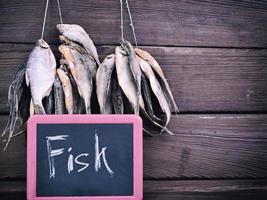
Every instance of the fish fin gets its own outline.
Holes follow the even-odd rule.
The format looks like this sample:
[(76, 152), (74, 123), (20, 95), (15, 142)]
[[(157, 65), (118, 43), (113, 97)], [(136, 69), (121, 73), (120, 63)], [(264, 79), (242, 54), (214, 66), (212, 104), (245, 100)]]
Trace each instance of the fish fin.
[(145, 109), (141, 107), (141, 110), (145, 117), (150, 121), (156, 126), (160, 128), (161, 128), (161, 133), (160, 131), (161, 135), (164, 131), (170, 134), (170, 135), (174, 135), (175, 134), (171, 131), (165, 126), (163, 126), (158, 123), (151, 118), (145, 110)]
[(27, 70), (25, 74), (26, 85), (29, 86), (30, 82), (29, 83), (29, 78), (27, 72)]
[(179, 111), (180, 112), (178, 107), (177, 106), (173, 96), (170, 90), (170, 88), (167, 82), (168, 81), (165, 81), (160, 78), (159, 77), (159, 82), (162, 88), (166, 98), (168, 102), (168, 103), (172, 109), (174, 109), (175, 114), (178, 115)]
[(10, 106), (10, 109), (8, 121), (4, 130), (2, 133), (2, 136), (5, 136), (8, 132), (8, 137), (4, 150), (7, 148), (14, 131), (15, 127), (18, 117), (18, 112), (19, 102), (21, 97), (21, 93), (19, 92), (21, 89), (23, 85), (23, 81), (25, 76), (25, 72), (26, 70), (24, 66), (21, 66), (16, 72), (12, 79), (11, 83), (9, 87), (8, 98), (8, 102)]
[(149, 135), (150, 136), (154, 136), (154, 134), (153, 134), (144, 128), (143, 127), (143, 131)]
[(16, 137), (26, 132), (27, 123), (25, 123), (20, 126), (22, 127), (20, 127), (18, 132), (11, 136), (13, 137), (11, 138)]
[(30, 106), (29, 110), (30, 116), (34, 115), (34, 106), (32, 98), (30, 102)]

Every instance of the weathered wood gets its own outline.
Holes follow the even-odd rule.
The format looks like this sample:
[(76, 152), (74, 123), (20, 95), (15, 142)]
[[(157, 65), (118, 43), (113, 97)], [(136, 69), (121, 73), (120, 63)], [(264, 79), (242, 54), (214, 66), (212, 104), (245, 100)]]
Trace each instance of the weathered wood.
[[(144, 180), (144, 200), (161, 199), (167, 200), (178, 199), (194, 199), (198, 200), (207, 199), (218, 199), (222, 200), (235, 199), (233, 200), (240, 199), (244, 200), (249, 199), (263, 199), (267, 197), (267, 180), (201, 180), (195, 181), (191, 180), (181, 181), (154, 181)], [(2, 181), (0, 184), (2, 186), (0, 190), (1, 199), (16, 200), (22, 200), (26, 198), (26, 186), (25, 181)]]
[[(208, 178), (212, 179), (223, 178), (267, 178), (267, 139), (266, 135), (267, 129), (267, 115), (180, 115), (173, 118), (169, 127), (177, 134), (173, 136), (166, 135), (151, 137), (144, 136), (144, 177), (147, 179), (159, 179)], [(25, 136), (23, 135), (14, 139), (10, 144), (6, 152), (0, 152), (0, 178), (25, 178), (26, 159), (25, 158)], [(6, 116), (0, 116), (0, 123), (1, 131), (6, 120)], [(154, 129), (151, 131), (156, 134), (158, 131)]]
[(144, 199), (146, 200), (153, 199), (160, 200), (164, 199), (169, 200), (175, 200), (179, 199), (183, 200), (186, 199), (190, 200), (194, 199), (198, 200), (215, 199), (223, 200), (252, 199), (264, 199), (267, 197), (266, 188), (267, 190), (266, 180), (200, 180), (196, 181), (189, 180), (185, 181), (144, 181)]
[(1, 184), (0, 190), (0, 194), (3, 193), (25, 193), (26, 191), (26, 181), (24, 180), (10, 181), (11, 180), (7, 181), (0, 181), (0, 186)]
[[(267, 3), (264, 1), (234, 1), (230, 0), (218, 1), (179, 1), (167, 0), (163, 1), (157, 0), (152, 1), (136, 0), (130, 2), (139, 45), (164, 45), (187, 46), (210, 46), (245, 47), (267, 47), (267, 39), (266, 35), (267, 29)], [(82, 25), (88, 32), (97, 44), (117, 44), (120, 36), (120, 18), (119, 1), (101, 0), (92, 0), (89, 2), (85, 0), (74, 1), (62, 0), (61, 3), (64, 23), (76, 23)], [(16, 0), (11, 1), (5, 0), (0, 1), (0, 42), (27, 43), (34, 43), (40, 36), (43, 16), (44, 12), (45, 2), (40, 0), (26, 0), (22, 1)], [(56, 42), (58, 34), (55, 27), (59, 20), (56, 1), (51, 1), (48, 13), (47, 24), (44, 38), (49, 42)], [(125, 33), (128, 38), (132, 39), (132, 34), (129, 26), (128, 17), (125, 16)]]
[[(156, 58), (161, 65), (169, 82), (178, 106), (182, 112), (267, 112), (267, 67), (267, 50), (251, 49), (236, 49), (214, 48), (185, 48), (143, 47), (147, 50)], [(8, 44), (0, 44), (0, 113), (4, 113), (8, 112), (7, 103), (7, 92), (12, 76), (17, 68), (26, 61), (29, 53), (34, 45), (28, 45), (18, 44), (14, 45)], [(114, 51), (114, 46), (98, 46), (102, 61), (104, 56)], [(56, 47), (53, 46), (54, 52), (57, 52)]]
[(144, 191), (147, 193), (151, 193), (155, 192), (160, 193), (175, 193), (181, 192), (179, 193), (196, 192), (200, 193), (217, 192), (224, 192), (248, 190), (267, 190), (267, 180), (262, 179), (264, 180), (157, 180), (159, 181), (151, 180), (145, 180), (144, 183)]

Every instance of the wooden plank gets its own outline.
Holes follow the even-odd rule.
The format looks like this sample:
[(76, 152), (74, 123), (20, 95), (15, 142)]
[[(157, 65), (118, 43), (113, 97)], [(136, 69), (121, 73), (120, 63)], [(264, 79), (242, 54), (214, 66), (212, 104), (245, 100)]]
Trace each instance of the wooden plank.
[(156, 200), (166, 199), (167, 200), (175, 200), (179, 199), (184, 200), (190, 200), (194, 199), (198, 200), (215, 199), (223, 200), (252, 199), (264, 199), (267, 197), (266, 188), (266, 180), (196, 180), (188, 180), (184, 181), (144, 181), (144, 199), (147, 200), (151, 199)]
[[(222, 200), (235, 199), (240, 199), (244, 200), (249, 199), (263, 199), (267, 197), (267, 184), (266, 180), (203, 180), (169, 181), (154, 181), (144, 180), (144, 200), (155, 199), (162, 199), (166, 200), (179, 199), (194, 199), (198, 200), (207, 199), (218, 199)], [(1, 199), (19, 199), (21, 200), (26, 198), (26, 185), (25, 181), (1, 181), (0, 184), (2, 186), (0, 190)]]
[[(130, 2), (133, 17), (139, 44), (146, 45), (157, 45), (194, 46), (253, 47), (267, 47), (267, 39), (266, 35), (267, 29), (267, 3), (264, 1), (235, 1), (231, 0), (217, 1), (178, 1), (168, 0), (162, 1), (158, 0), (150, 1), (136, 0)], [(96, 44), (117, 44), (120, 36), (120, 18), (119, 1), (115, 1), (103, 0), (104, 1), (92, 0), (89, 2), (85, 0), (73, 1), (62, 0), (61, 4), (64, 22), (67, 23), (76, 23), (82, 25), (88, 32)], [(26, 0), (22, 2), (18, 0), (9, 1), (7, 0), (2, 0), (0, 4), (0, 42), (27, 43), (34, 43), (40, 36), (45, 4), (45, 2), (40, 0)], [(59, 21), (58, 13), (56, 5), (56, 1), (51, 1), (48, 13), (47, 24), (44, 38), (51, 43), (57, 42), (57, 36), (56, 25)], [(125, 33), (129, 39), (133, 39), (127, 18), (125, 15)]]
[[(0, 170), (2, 170), (0, 173), (0, 179), (3, 178), (25, 178), (26, 174), (26, 135), (24, 134), (19, 136), (15, 137), (13, 142), (11, 141), (10, 145), (5, 152), (4, 150), (3, 152), (5, 142), (4, 141), (5, 138), (1, 137), (0, 150), (1, 148), (0, 157)], [(1, 133), (4, 128), (7, 121), (7, 117), (5, 116), (1, 116), (0, 119), (1, 129)]]
[[(267, 112), (267, 67), (267, 50), (263, 49), (236, 49), (214, 48), (189, 48), (143, 47), (147, 50), (158, 60), (162, 67), (173, 91), (177, 104), (182, 112)], [(0, 78), (0, 113), (8, 113), (7, 100), (7, 92), (12, 76), (17, 68), (26, 61), (29, 53), (34, 45), (14, 44), (0, 44), (0, 67), (1, 71)], [(104, 56), (114, 51), (114, 46), (98, 46), (102, 61)], [(54, 52), (57, 52), (55, 46), (53, 46)]]
[[(267, 129), (267, 115), (234, 115), (180, 115), (172, 119), (170, 127), (176, 134), (175, 136), (166, 135), (151, 137), (144, 136), (144, 175), (145, 179), (194, 179), (207, 178), (211, 179), (244, 178), (267, 178), (267, 139), (266, 135)], [(25, 136), (21, 135), (14, 139), (10, 144), (6, 152), (0, 152), (0, 178), (25, 178), (26, 155), (25, 154)], [(1, 131), (6, 121), (6, 116), (0, 116), (0, 123)], [(150, 132), (159, 133), (155, 128)]]

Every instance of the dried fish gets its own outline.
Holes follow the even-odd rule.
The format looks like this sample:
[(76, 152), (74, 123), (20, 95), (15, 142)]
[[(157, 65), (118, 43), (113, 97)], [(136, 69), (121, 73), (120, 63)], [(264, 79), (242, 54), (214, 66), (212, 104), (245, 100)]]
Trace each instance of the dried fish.
[(114, 68), (115, 62), (115, 55), (113, 54), (109, 55), (108, 55), (100, 65), (97, 72), (96, 77), (96, 88), (97, 96), (100, 108), (100, 113), (105, 114), (111, 114), (112, 112), (111, 92), (112, 88), (111, 80), (112, 74)]
[(77, 85), (73, 77), (69, 71), (68, 73), (69, 79), (72, 87), (73, 97), (73, 113), (76, 114), (81, 114), (85, 113), (85, 106), (84, 101), (80, 96), (79, 94)]
[(9, 88), (8, 97), (8, 103), (10, 106), (10, 111), (8, 121), (4, 130), (2, 133), (2, 137), (8, 134), (8, 138), (6, 142), (6, 144), (4, 150), (6, 149), (10, 141), (11, 137), (13, 137), (14, 132), (17, 120), (18, 120), (19, 116), (19, 111), (18, 113), (19, 106), (19, 102), (21, 95), (22, 84), (24, 79), (25, 74), (25, 70), (26, 70), (24, 66), (21, 66), (16, 72), (12, 79), (11, 84)]
[(86, 32), (81, 26), (74, 24), (59, 24), (58, 23), (57, 28), (61, 34), (67, 38), (72, 41), (77, 42), (83, 46), (92, 56), (98, 65), (100, 64), (100, 62), (98, 56), (97, 50), (93, 42), (89, 36)]
[(177, 113), (179, 112), (178, 108), (176, 104), (173, 96), (166, 78), (160, 66), (154, 57), (152, 56), (147, 52), (141, 49), (137, 48), (136, 47), (135, 51), (137, 55), (148, 63), (159, 77), (160, 77), (160, 79), (159, 81), (161, 85), (163, 90), (167, 97), (167, 99), (171, 104), (175, 112)]
[(60, 35), (59, 38), (65, 45), (70, 46), (75, 50), (80, 53), (82, 62), (90, 69), (90, 74), (91, 74), (93, 78), (95, 78), (97, 69), (97, 64), (94, 59), (89, 52), (87, 52), (85, 48), (78, 44), (70, 40), (64, 36), (62, 35)]
[(141, 69), (144, 73), (145, 75), (148, 79), (153, 92), (158, 100), (159, 103), (162, 110), (166, 115), (167, 119), (166, 122), (165, 127), (167, 126), (170, 120), (171, 116), (171, 111), (168, 102), (162, 89), (153, 71), (150, 66), (147, 62), (140, 58), (138, 58), (138, 61), (140, 65)]
[(58, 76), (61, 82), (63, 87), (65, 103), (68, 114), (73, 114), (73, 96), (72, 87), (68, 76), (66, 71), (63, 70), (65, 69), (61, 66), (57, 71)]
[(78, 52), (72, 47), (67, 45), (63, 44), (59, 46), (59, 50), (62, 54), (68, 63), (71, 73), (77, 84), (78, 91), (80, 95), (84, 100), (85, 104), (86, 113), (89, 114), (91, 113), (91, 98), (93, 87), (93, 75), (92, 75), (88, 65), (87, 65), (83, 62), (82, 55)]
[[(146, 61), (135, 51), (130, 42), (126, 40), (122, 40), (121, 45), (115, 48), (115, 65), (111, 64), (107, 65), (110, 57), (108, 56), (100, 66), (97, 72), (96, 82), (98, 97), (101, 113), (113, 113), (118, 114), (129, 113), (128, 107), (128, 101), (132, 109), (131, 113), (140, 114), (151, 122), (157, 127), (161, 128), (161, 132), (165, 131), (170, 134), (174, 134), (167, 127), (170, 121), (171, 115), (171, 107), (174, 103), (176, 107), (174, 100), (171, 104), (172, 97), (167, 81), (160, 67), (154, 63)], [(166, 119), (161, 119), (154, 114), (151, 97), (152, 91), (159, 103), (161, 110), (166, 114)], [(151, 63), (157, 66), (153, 67), (152, 68)], [(150, 134), (147, 130), (143, 130)], [(157, 79), (159, 75), (160, 80)], [(116, 70), (113, 70), (114, 66)], [(165, 81), (161, 81), (162, 78)], [(112, 81), (112, 87), (110, 86)], [(111, 98), (109, 97), (111, 92)], [(124, 111), (124, 105), (126, 109)], [(125, 98), (127, 101), (124, 102)]]
[(42, 99), (50, 94), (55, 77), (56, 71), (56, 61), (54, 56), (48, 44), (44, 40), (40, 39), (36, 44), (36, 45), (31, 53), (27, 62), (26, 69), (26, 82), (29, 87), (30, 85), (31, 91), (32, 101), (34, 105), (34, 110), (36, 114), (45, 114), (45, 110), (42, 104)]
[(115, 76), (111, 77), (115, 80), (113, 80), (112, 93), (112, 103), (115, 114), (123, 114), (124, 112), (124, 111), (123, 94), (121, 88), (120, 89), (118, 82), (116, 74)]
[[(25, 79), (25, 74), (21, 77), (23, 80), (21, 87), (22, 90), (21, 97), (17, 99), (19, 99), (19, 116), (21, 123), (21, 124), (25, 124), (27, 121), (30, 115), (30, 106), (31, 96), (30, 89), (31, 88), (27, 87)], [(24, 69), (25, 70), (26, 70), (25, 66)]]
[(52, 89), (50, 93), (47, 97), (44, 98), (43, 103), (46, 114), (53, 114), (54, 112), (54, 97), (53, 86)]
[(141, 85), (142, 95), (144, 99), (145, 106), (147, 109), (147, 111), (149, 115), (150, 116), (154, 119), (160, 122), (164, 121), (162, 120), (155, 115), (154, 112), (151, 98), (152, 94), (151, 96), (151, 90), (149, 86), (149, 84), (144, 74), (142, 72), (141, 81)]
[(120, 47), (116, 47), (115, 51), (116, 59), (115, 59), (118, 82), (124, 93), (126, 95), (132, 106), (134, 114), (139, 114), (139, 98), (137, 86), (135, 83), (135, 81), (130, 68), (129, 65), (127, 53)]
[(133, 76), (135, 81), (135, 83), (137, 86), (137, 94), (138, 96), (141, 95), (141, 72), (139, 64), (137, 60), (137, 57), (133, 48), (133, 47), (129, 41), (125, 40), (122, 43), (122, 45), (123, 49), (127, 52), (129, 59), (129, 65)]
[(61, 82), (57, 74), (56, 76), (53, 87), (54, 91), (54, 95), (55, 101), (54, 99), (55, 114), (64, 114), (65, 107), (64, 94), (63, 87)]

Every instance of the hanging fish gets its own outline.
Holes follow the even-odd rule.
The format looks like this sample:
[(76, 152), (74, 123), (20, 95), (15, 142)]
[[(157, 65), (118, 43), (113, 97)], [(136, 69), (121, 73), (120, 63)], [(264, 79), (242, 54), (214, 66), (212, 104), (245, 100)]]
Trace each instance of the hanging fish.
[(118, 82), (122, 90), (130, 102), (131, 103), (134, 114), (139, 114), (139, 102), (138, 87), (136, 84), (129, 65), (128, 56), (126, 52), (120, 47), (116, 47), (115, 51), (116, 59), (115, 59)]
[(139, 96), (141, 92), (141, 70), (138, 62), (137, 57), (133, 48), (133, 47), (129, 41), (125, 40), (121, 43), (123, 48), (123, 49), (127, 52), (129, 61), (128, 60), (130, 68), (135, 81), (135, 83), (137, 87), (137, 95)]
[(169, 101), (173, 108), (176, 113), (180, 112), (179, 111), (178, 108), (176, 104), (173, 96), (166, 78), (160, 66), (154, 57), (152, 56), (147, 52), (141, 49), (137, 48), (136, 47), (135, 51), (137, 55), (148, 63), (159, 77), (160, 77), (159, 81), (167, 97), (168, 102)]
[(113, 80), (112, 91), (112, 103), (115, 114), (123, 114), (124, 112), (123, 94), (123, 93), (118, 83), (117, 77), (115, 72), (114, 75), (115, 73), (115, 75), (111, 77), (115, 80)]
[(167, 119), (166, 122), (165, 127), (167, 126), (170, 120), (171, 116), (171, 111), (168, 102), (162, 89), (153, 71), (150, 66), (147, 62), (140, 58), (138, 58), (138, 62), (139, 62), (141, 68), (145, 75), (148, 79), (153, 92), (158, 100), (159, 103), (162, 110), (166, 115)]
[(11, 138), (13, 137), (16, 123), (19, 118), (19, 103), (22, 93), (22, 85), (25, 75), (25, 66), (21, 66), (16, 72), (12, 79), (11, 84), (9, 87), (8, 98), (8, 103), (10, 107), (10, 111), (8, 121), (4, 130), (2, 133), (2, 137), (6, 136), (6, 134), (8, 134), (7, 141), (6, 139), (6, 144), (4, 150), (6, 149), (9, 143)]
[[(122, 40), (121, 45), (115, 48), (115, 55), (109, 56), (105, 58), (105, 59), (98, 69), (96, 79), (97, 92), (101, 113), (107, 113), (124, 114), (124, 103), (129, 102), (132, 109), (132, 113), (136, 114), (140, 114), (162, 130), (160, 132), (166, 132), (170, 134), (174, 133), (167, 128), (171, 118), (171, 106), (177, 111), (179, 111), (175, 103), (167, 81), (160, 66), (152, 56), (148, 57), (148, 53), (144, 53), (143, 50), (133, 48), (130, 42), (126, 40)], [(166, 119), (161, 119), (154, 114), (154, 112), (151, 98), (152, 92), (158, 101), (161, 109), (165, 114)], [(107, 65), (111, 57), (113, 62), (113, 56), (115, 60), (115, 65), (111, 64)], [(123, 102), (126, 98), (128, 102)], [(143, 130), (150, 134), (147, 130)], [(112, 87), (110, 84), (112, 81)], [(124, 94), (125, 98), (122, 98)]]
[(44, 40), (40, 39), (36, 44), (30, 55), (26, 65), (26, 80), (27, 86), (30, 86), (32, 99), (32, 103), (34, 107), (34, 112), (37, 114), (46, 114), (45, 110), (42, 104), (42, 99), (50, 94), (55, 79), (56, 71), (56, 61), (54, 56), (48, 44)]
[(74, 103), (73, 100), (73, 92), (71, 83), (68, 74), (67, 76), (67, 71), (64, 66), (65, 65), (61, 65), (59, 69), (57, 69), (57, 73), (59, 78), (61, 82), (63, 87), (65, 103), (68, 114), (73, 114)]
[(62, 35), (59, 36), (60, 41), (64, 44), (68, 46), (70, 46), (75, 50), (80, 53), (81, 58), (83, 63), (88, 67), (93, 78), (94, 79), (96, 75), (97, 68), (97, 64), (93, 57), (92, 57), (90, 53), (88, 53), (84, 47), (74, 42)]
[(78, 91), (80, 95), (84, 100), (85, 104), (86, 114), (90, 114), (91, 112), (91, 98), (93, 87), (93, 76), (90, 69), (88, 65), (84, 63), (84, 59), (83, 59), (81, 54), (74, 49), (73, 47), (66, 45), (63, 44), (59, 46), (59, 50), (64, 57), (67, 62), (70, 69), (71, 73), (77, 84)]
[(43, 103), (46, 114), (53, 114), (54, 112), (54, 95), (53, 86), (49, 95), (43, 99)]
[(59, 24), (58, 23), (57, 28), (61, 34), (67, 38), (72, 41), (77, 42), (83, 46), (94, 59), (99, 66), (100, 62), (98, 56), (97, 50), (93, 42), (89, 36), (86, 32), (81, 26), (74, 24)]
[(54, 93), (54, 100), (55, 114), (64, 114), (65, 112), (65, 108), (64, 93), (62, 84), (58, 76), (57, 74), (53, 85)]
[(142, 72), (141, 83), (141, 87), (142, 95), (144, 99), (145, 106), (147, 109), (147, 111), (149, 115), (150, 116), (154, 119), (160, 122), (164, 121), (159, 118), (154, 114), (154, 110), (153, 108), (151, 96), (152, 96), (151, 91), (149, 84), (149, 83), (146, 78), (144, 74)]
[(112, 79), (112, 74), (115, 64), (115, 56), (116, 55), (112, 54), (108, 56), (107, 56), (104, 60), (100, 65), (97, 72), (96, 77), (96, 91), (99, 104), (100, 108), (100, 113), (103, 114), (111, 114), (112, 112), (112, 103), (111, 98), (112, 82), (111, 77)]

